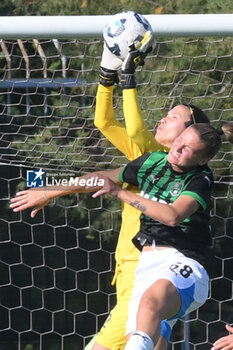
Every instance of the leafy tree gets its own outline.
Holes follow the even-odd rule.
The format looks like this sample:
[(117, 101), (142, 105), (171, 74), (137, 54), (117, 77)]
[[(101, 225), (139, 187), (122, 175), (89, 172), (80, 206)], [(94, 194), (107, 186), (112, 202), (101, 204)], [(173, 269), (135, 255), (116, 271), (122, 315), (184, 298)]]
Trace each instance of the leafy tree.
[(178, 1), (174, 2), (173, 0), (162, 0), (159, 2), (155, 1), (141, 0), (140, 2), (136, 0), (122, 0), (117, 2), (114, 0), (102, 0), (100, 3), (93, 0), (57, 0), (49, 1), (35, 0), (31, 1), (27, 0), (2, 0), (0, 6), (0, 11), (1, 15), (12, 15), (23, 16), (42, 15), (46, 16), (50, 15), (107, 15), (112, 14), (126, 10), (133, 10), (145, 14), (179, 14), (224, 13), (233, 13), (233, 5), (231, 0), (222, 1), (218, 0), (198, 0), (191, 2), (188, 0)]

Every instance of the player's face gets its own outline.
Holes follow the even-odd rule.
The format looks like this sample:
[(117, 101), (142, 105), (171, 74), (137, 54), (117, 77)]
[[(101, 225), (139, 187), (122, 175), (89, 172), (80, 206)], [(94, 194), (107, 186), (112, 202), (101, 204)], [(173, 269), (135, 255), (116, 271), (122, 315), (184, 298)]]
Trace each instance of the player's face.
[(169, 111), (166, 117), (162, 118), (158, 127), (157, 128), (155, 135), (155, 140), (159, 143), (170, 148), (172, 144), (176, 137), (180, 135), (186, 128), (187, 127), (187, 123), (191, 121), (191, 116), (190, 109), (186, 106), (182, 105), (178, 105)]
[(204, 145), (201, 141), (199, 136), (196, 132), (192, 126), (190, 126), (181, 133), (181, 135), (176, 138), (173, 143), (168, 155), (168, 160), (172, 166), (175, 171), (182, 172), (189, 170), (205, 163), (205, 159), (203, 158), (202, 151), (204, 149)]

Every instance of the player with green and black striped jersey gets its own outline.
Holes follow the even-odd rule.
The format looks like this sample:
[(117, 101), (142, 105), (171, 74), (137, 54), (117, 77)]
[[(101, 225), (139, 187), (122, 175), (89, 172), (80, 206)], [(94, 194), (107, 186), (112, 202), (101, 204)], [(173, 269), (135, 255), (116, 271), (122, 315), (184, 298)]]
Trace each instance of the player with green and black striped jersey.
[[(216, 129), (209, 124), (200, 124), (189, 125), (174, 141), (168, 154), (162, 152), (147, 154), (135, 161), (131, 162), (124, 168), (102, 171), (83, 175), (80, 179), (87, 182), (93, 176), (101, 181), (101, 185), (93, 187), (74, 185), (68, 190), (62, 186), (47, 192), (46, 197), (36, 191), (20, 191), (12, 201), (11, 207), (16, 211), (20, 211), (32, 206), (41, 209), (49, 200), (66, 194), (98, 191), (91, 196), (95, 198), (106, 193), (111, 195), (138, 209), (143, 215), (141, 228), (136, 238), (140, 237), (141, 252), (137, 269), (135, 275), (135, 284), (129, 307), (127, 326), (127, 336), (131, 336), (124, 350), (153, 350), (156, 345), (157, 349), (164, 350), (165, 343), (161, 348), (161, 339), (169, 341), (173, 326), (179, 318), (195, 310), (203, 304), (207, 298), (209, 277), (206, 268), (210, 255), (207, 248), (211, 249), (211, 239), (209, 225), (211, 192), (213, 188), (213, 179), (207, 163), (217, 152), (221, 145), (221, 135), (224, 133), (228, 140), (233, 143), (233, 123), (225, 123), (221, 129)], [(122, 181), (130, 181), (132, 185), (139, 185), (142, 196), (116, 184)], [(37, 201), (33, 198), (37, 192)]]
[(167, 204), (173, 203), (180, 195), (188, 195), (196, 199), (200, 205), (197, 211), (191, 216), (187, 218), (178, 226), (172, 227), (155, 220), (144, 214), (141, 215), (141, 225), (139, 233), (134, 237), (133, 242), (139, 250), (142, 250), (143, 242), (152, 243), (154, 239), (157, 245), (164, 246), (173, 246), (185, 255), (198, 261), (205, 267), (210, 261), (210, 255), (212, 248), (211, 229), (209, 223), (211, 202), (210, 195), (213, 188), (213, 177), (209, 168), (206, 164), (195, 168), (190, 171), (181, 173), (173, 170), (170, 163), (167, 160), (167, 153), (161, 152), (154, 152), (145, 154), (131, 162), (122, 169), (119, 177), (120, 181), (129, 183), (139, 187), (141, 196), (145, 198)]
[[(217, 153), (221, 145), (221, 136), (224, 132), (229, 141), (233, 142), (233, 123), (229, 123), (219, 130), (208, 124), (195, 124), (188, 127), (174, 141), (168, 154), (161, 152), (148, 153), (110, 174), (104, 174), (104, 186), (92, 196), (95, 198), (107, 192), (141, 211), (141, 228), (132, 241), (141, 251), (138, 265), (135, 274), (135, 283), (129, 306), (126, 334), (129, 339), (124, 350), (146, 350), (161, 349), (161, 339), (169, 341), (173, 326), (179, 318), (199, 308), (207, 300), (209, 279), (207, 266), (211, 259), (212, 243), (210, 225), (211, 194), (213, 189), (213, 176), (206, 163)], [(116, 181), (122, 182), (128, 182), (139, 187), (141, 194), (140, 196), (117, 185)]]

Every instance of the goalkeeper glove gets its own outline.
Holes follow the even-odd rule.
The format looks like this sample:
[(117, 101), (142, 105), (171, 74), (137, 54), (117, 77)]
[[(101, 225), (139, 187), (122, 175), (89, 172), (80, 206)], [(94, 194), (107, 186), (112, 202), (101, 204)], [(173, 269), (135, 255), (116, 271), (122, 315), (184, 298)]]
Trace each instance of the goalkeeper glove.
[(122, 64), (122, 60), (115, 55), (111, 53), (106, 44), (105, 42), (100, 66), (99, 83), (105, 86), (111, 86), (115, 83), (117, 84), (119, 81), (117, 70), (121, 68)]
[(141, 42), (135, 47), (135, 43), (131, 43), (129, 46), (129, 52), (124, 61), (122, 66), (121, 85), (123, 89), (134, 88), (136, 87), (136, 82), (134, 73), (135, 73), (136, 68), (140, 65), (144, 65), (147, 54), (152, 51), (152, 33), (149, 31), (145, 33), (143, 38)]
[(111, 70), (101, 67), (100, 66), (99, 79), (99, 83), (104, 86), (107, 87), (114, 85), (115, 83), (118, 84), (119, 80), (118, 76), (117, 71)]

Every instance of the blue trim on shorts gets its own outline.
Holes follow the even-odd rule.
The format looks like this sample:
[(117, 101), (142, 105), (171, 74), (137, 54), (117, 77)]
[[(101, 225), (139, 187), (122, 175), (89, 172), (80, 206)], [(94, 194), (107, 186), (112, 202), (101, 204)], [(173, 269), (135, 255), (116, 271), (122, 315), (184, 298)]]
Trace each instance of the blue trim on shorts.
[(182, 289), (177, 288), (177, 290), (179, 293), (181, 297), (182, 304), (179, 313), (172, 318), (170, 319), (178, 318), (184, 315), (189, 307), (192, 303), (194, 301), (194, 297), (195, 283), (188, 288)]
[(171, 335), (172, 330), (170, 326), (168, 325), (167, 320), (163, 320), (161, 323), (161, 336), (162, 336), (169, 342)]
[(177, 288), (178, 293), (179, 292), (181, 299), (181, 308), (179, 312), (174, 316), (173, 317), (162, 321), (161, 324), (161, 335), (169, 342), (172, 330), (172, 329), (168, 322), (170, 320), (174, 320), (184, 316), (187, 310), (194, 300), (194, 296), (195, 284), (194, 284), (188, 288), (182, 289)]

